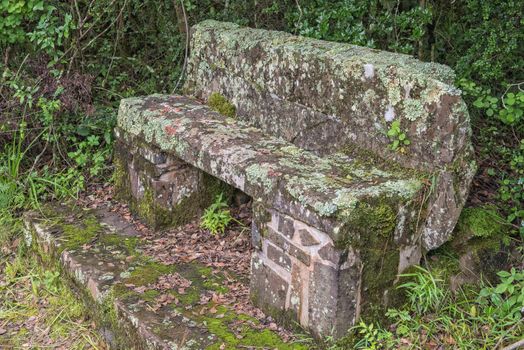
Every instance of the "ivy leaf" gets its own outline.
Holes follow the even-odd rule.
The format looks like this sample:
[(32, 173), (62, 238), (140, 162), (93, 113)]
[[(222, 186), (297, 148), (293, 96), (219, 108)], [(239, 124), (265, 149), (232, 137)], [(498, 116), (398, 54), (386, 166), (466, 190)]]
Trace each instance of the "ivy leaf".
[(495, 293), (499, 294), (503, 294), (506, 291), (508, 287), (509, 286), (503, 283), (502, 283), (498, 285), (495, 290)]
[(474, 106), (478, 108), (482, 108), (484, 105), (484, 104), (480, 98), (476, 100), (473, 103)]

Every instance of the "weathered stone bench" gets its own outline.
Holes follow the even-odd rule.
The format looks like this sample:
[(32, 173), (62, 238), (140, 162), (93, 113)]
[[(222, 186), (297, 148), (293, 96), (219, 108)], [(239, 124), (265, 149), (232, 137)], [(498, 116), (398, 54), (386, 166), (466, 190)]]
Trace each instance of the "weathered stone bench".
[[(120, 196), (130, 202), (132, 208), (154, 226), (184, 223), (212, 202), (214, 192), (228, 191), (228, 184), (253, 198), (252, 240), (256, 249), (252, 259), (251, 293), (254, 303), (283, 322), (295, 320), (318, 336), (327, 334), (342, 335), (361, 315), (368, 314), (393, 303), (398, 273), (418, 262), (425, 251), (438, 247), (449, 238), (465, 200), (475, 166), (471, 159), (469, 118), (459, 91), (448, 85), (454, 74), (447, 67), (419, 62), (407, 56), (292, 36), (284, 33), (241, 28), (232, 24), (207, 21), (193, 27), (187, 93), (205, 100), (214, 92), (222, 94), (236, 106), (237, 118), (223, 116), (191, 97), (157, 95), (122, 100), (118, 117), (115, 185)], [(386, 133), (393, 120), (398, 120), (411, 143), (403, 152), (393, 151)]]

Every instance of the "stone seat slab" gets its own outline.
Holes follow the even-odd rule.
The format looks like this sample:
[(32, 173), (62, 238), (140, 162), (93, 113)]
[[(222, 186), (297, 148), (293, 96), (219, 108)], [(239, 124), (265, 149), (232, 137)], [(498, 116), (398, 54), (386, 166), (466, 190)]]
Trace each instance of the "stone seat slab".
[(122, 99), (118, 116), (117, 137), (130, 145), (146, 142), (159, 148), (243, 191), (256, 200), (262, 200), (266, 206), (301, 220), (327, 233), (335, 242), (347, 240), (347, 235), (351, 235), (351, 227), (344, 227), (351, 220), (355, 209), (363, 203), (370, 204), (386, 201), (398, 209), (408, 206), (419, 198), (424, 187), (423, 174), (393, 167), (389, 169), (371, 164), (371, 160), (361, 156), (347, 156), (339, 153), (322, 157), (301, 149), (283, 139), (267, 135), (258, 129), (211, 111), (207, 106), (192, 98), (175, 95), (154, 95), (145, 97)]

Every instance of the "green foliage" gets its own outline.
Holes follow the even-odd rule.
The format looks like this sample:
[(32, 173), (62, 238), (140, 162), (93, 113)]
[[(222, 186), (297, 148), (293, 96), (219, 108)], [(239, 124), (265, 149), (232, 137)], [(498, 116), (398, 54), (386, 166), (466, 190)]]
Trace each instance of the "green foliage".
[(406, 290), (408, 298), (412, 306), (418, 313), (422, 314), (431, 311), (437, 310), (445, 298), (446, 294), (441, 287), (442, 280), (439, 279), (432, 275), (431, 272), (419, 266), (416, 266), (416, 272), (401, 275), (402, 278), (414, 279), (401, 285), (398, 287)]
[(27, 22), (34, 21), (45, 13), (44, 0), (5, 0), (0, 2), (0, 47), (8, 44), (23, 43), (27, 38), (24, 28)]
[(482, 125), (479, 134), (479, 142), (483, 146), (480, 150), (480, 155), (490, 164), (493, 158), (498, 159), (498, 171), (493, 167), (487, 168), (487, 174), (493, 178), (498, 184), (498, 197), (502, 211), (506, 214), (508, 224), (512, 226), (524, 236), (524, 210), (522, 206), (524, 195), (524, 93), (521, 89), (521, 84), (507, 84), (504, 91), (500, 97), (493, 95), (490, 88), (484, 88), (469, 80), (461, 79), (458, 84), (464, 91), (467, 98), (473, 101), (471, 105), (471, 111), (478, 129)]
[(233, 219), (228, 209), (228, 204), (223, 198), (223, 194), (219, 194), (221, 195), (216, 196), (215, 201), (205, 210), (204, 214), (201, 218), (201, 227), (208, 230), (215, 235), (220, 233), (223, 234), (226, 228)]
[(486, 287), (481, 290), (479, 296), (479, 303), (482, 307), (489, 308), (489, 310), (502, 319), (507, 318), (517, 322), (521, 320), (524, 316), (522, 315), (524, 308), (524, 271), (517, 271), (514, 267), (509, 271), (500, 271), (497, 275), (501, 278), (501, 283), (494, 287)]
[[(2, 274), (2, 283), (0, 283), (0, 323), (9, 325), (7, 332), (0, 339), (0, 348), (8, 348), (21, 349), (32, 343), (32, 348), (57, 348), (65, 346), (69, 349), (100, 349), (105, 348), (102, 338), (94, 327), (89, 324), (93, 321), (88, 318), (88, 312), (74, 294), (61, 280), (59, 271), (55, 269), (44, 270), (36, 255), (28, 254), (28, 249), (23, 245), (21, 240), (23, 224), (19, 218), (13, 218), (9, 213), (0, 211), (0, 267)], [(42, 329), (46, 332), (34, 332), (29, 329)], [(28, 327), (28, 320), (30, 316), (32, 321), (32, 328)]]
[[(499, 90), (508, 82), (522, 82), (524, 78), (523, 73), (524, 59), (521, 48), (524, 37), (524, 31), (519, 30), (524, 22), (522, 15), (524, 4), (518, 0), (494, 0), (490, 1), (474, 0), (466, 0), (461, 2), (443, 1), (439, 6), (439, 10), (442, 15), (438, 24), (442, 42), (438, 55), (445, 62), (454, 67), (460, 77), (476, 81), (481, 85)], [(447, 39), (448, 43), (444, 43)]]
[(391, 123), (390, 127), (387, 132), (387, 135), (391, 142), (389, 146), (391, 150), (400, 152), (401, 153), (406, 153), (406, 148), (404, 147), (411, 144), (410, 140), (407, 137), (405, 133), (401, 129), (399, 120), (396, 120)]
[(375, 323), (361, 322), (351, 330), (347, 337), (332, 343), (331, 349), (391, 349), (406, 348), (417, 349), (432, 344), (436, 347), (468, 349), (491, 349), (504, 344), (510, 344), (520, 339), (524, 328), (522, 311), (524, 296), (524, 273), (515, 269), (498, 272), (502, 282), (494, 287), (484, 287), (479, 292), (473, 289), (461, 290), (454, 294), (450, 293), (443, 281), (428, 270), (420, 268), (409, 276), (413, 281), (402, 286), (410, 296), (409, 301), (402, 309), (389, 309), (386, 315), (392, 324), (387, 329)]
[(289, 11), (286, 16), (291, 30), (298, 34), (321, 39), (342, 42), (348, 42), (354, 44), (378, 48), (383, 48), (395, 51), (414, 54), (418, 42), (427, 34), (427, 26), (432, 20), (432, 12), (430, 7), (406, 6), (394, 1), (364, 0), (351, 1), (343, 0), (328, 2), (315, 0), (313, 1), (305, 1), (298, 10)]
[(377, 327), (372, 323), (367, 324), (361, 320), (358, 325), (351, 329), (356, 332), (359, 338), (359, 340), (354, 346), (355, 349), (361, 349), (374, 350), (384, 348), (389, 348), (393, 346), (393, 334), (380, 328), (381, 327)]
[(507, 86), (507, 90), (500, 98), (492, 95), (491, 89), (479, 86), (473, 82), (465, 79), (460, 79), (459, 84), (469, 96), (475, 98), (472, 104), (474, 107), (484, 112), (487, 117), (495, 117), (507, 125), (514, 126), (519, 126), (524, 113), (524, 92), (519, 90), (513, 92), (509, 89), (520, 87), (521, 84), (516, 84)]
[[(185, 53), (185, 39), (178, 1), (105, 0), (88, 2), (71, 2), (28, 0), (0, 0), (0, 49), (2, 53), (0, 87), (0, 212), (12, 214), (27, 206), (38, 206), (41, 200), (74, 196), (92, 179), (103, 180), (111, 157), (112, 133), (118, 101), (123, 97), (174, 91), (181, 76)], [(472, 117), (475, 143), (482, 181), (495, 190), (482, 200), (497, 205), (497, 216), (507, 219), (501, 225), (510, 227), (524, 235), (524, 99), (522, 90), (524, 58), (520, 46), (524, 38), (521, 0), (418, 1), (374, 0), (295, 1), (245, 0), (183, 0), (190, 25), (207, 18), (231, 21), (244, 25), (287, 31), (316, 38), (350, 43), (415, 55), (420, 59), (448, 64), (455, 69)], [(518, 303), (522, 287), (521, 272), (511, 271), (494, 290), (489, 287), (473, 300), (465, 295), (459, 298), (446, 292), (441, 280), (426, 270), (417, 270), (403, 286), (408, 293), (410, 302), (405, 309), (390, 310), (387, 315), (394, 324), (392, 330), (362, 322), (355, 330), (361, 335), (356, 348), (398, 348), (406, 338), (414, 349), (431, 340), (444, 346), (473, 349), (494, 347), (500, 339), (513, 340), (524, 331), (515, 322), (516, 313), (512, 311)], [(218, 197), (202, 218), (202, 226), (216, 234), (224, 231), (232, 218), (222, 197)], [(404, 153), (410, 142), (398, 121), (393, 121), (387, 132), (391, 150)], [(486, 216), (475, 219), (475, 235), (484, 237), (495, 233)], [(43, 276), (44, 289), (53, 289), (53, 276)], [(234, 115), (234, 109), (217, 99), (225, 115)], [(6, 271), (13, 273), (21, 269), (14, 264)]]

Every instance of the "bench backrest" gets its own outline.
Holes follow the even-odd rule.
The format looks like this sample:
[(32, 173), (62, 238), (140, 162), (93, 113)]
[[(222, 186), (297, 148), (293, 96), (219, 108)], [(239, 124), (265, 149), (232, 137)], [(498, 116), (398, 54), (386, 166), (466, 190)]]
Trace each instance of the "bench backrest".
[[(409, 56), (346, 44), (329, 42), (296, 36), (281, 32), (244, 28), (235, 24), (212, 21), (205, 21), (194, 26), (191, 32), (191, 49), (185, 92), (206, 101), (212, 93), (219, 93), (237, 107), (237, 118), (263, 130), (270, 135), (280, 137), (316, 154), (327, 155), (339, 152), (365, 160), (381, 158), (380, 162), (416, 169), (425, 173), (431, 186), (423, 209), (428, 212), (421, 232), (425, 249), (433, 249), (449, 238), (465, 202), (476, 167), (473, 157), (469, 116), (460, 91), (453, 86), (454, 73), (449, 67), (434, 63), (424, 63)], [(394, 140), (409, 140), (409, 144), (401, 148), (392, 147)]]
[[(445, 167), (469, 150), (470, 124), (468, 114), (459, 90), (453, 87), (454, 73), (449, 67), (434, 63), (424, 63), (409, 56), (345, 44), (329, 42), (296, 36), (281, 32), (245, 28), (229, 23), (206, 21), (192, 27), (190, 64), (186, 87), (188, 92), (204, 100), (213, 92), (220, 92), (237, 107), (238, 117), (272, 134), (277, 135), (302, 147), (320, 154), (330, 154), (357, 145), (387, 159), (392, 159), (404, 166), (430, 171)], [(394, 120), (400, 121), (400, 127), (411, 143), (404, 152), (393, 151), (388, 146), (393, 142), (386, 134)]]

